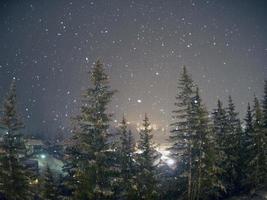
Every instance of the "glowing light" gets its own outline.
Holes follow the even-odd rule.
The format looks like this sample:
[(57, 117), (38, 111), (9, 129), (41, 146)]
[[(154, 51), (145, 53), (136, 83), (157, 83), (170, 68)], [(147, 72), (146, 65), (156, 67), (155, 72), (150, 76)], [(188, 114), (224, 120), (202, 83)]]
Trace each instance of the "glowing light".
[(34, 180), (29, 182), (30, 185), (35, 185), (39, 183), (39, 180), (37, 179)]
[(175, 160), (170, 157), (170, 151), (169, 151), (162, 147), (160, 147), (156, 150), (158, 151), (162, 154), (161, 159), (162, 161), (166, 163), (169, 167), (175, 167), (176, 162), (175, 161)]
[(166, 165), (173, 166), (175, 163), (176, 162), (172, 159), (168, 158), (165, 162), (168, 164)]
[(152, 124), (151, 127), (153, 130), (158, 130), (158, 128), (157, 124)]
[(45, 154), (41, 154), (40, 156), (43, 160), (44, 158), (45, 160), (46, 156)]

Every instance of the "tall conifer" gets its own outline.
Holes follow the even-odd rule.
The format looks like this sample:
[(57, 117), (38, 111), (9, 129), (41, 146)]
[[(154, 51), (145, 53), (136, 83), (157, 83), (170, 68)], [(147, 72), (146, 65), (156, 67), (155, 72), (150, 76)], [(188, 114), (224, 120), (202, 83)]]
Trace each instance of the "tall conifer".
[(2, 193), (6, 199), (11, 200), (25, 200), (32, 199), (32, 193), (30, 190), (30, 177), (28, 172), (23, 164), (23, 160), (25, 155), (25, 148), (23, 136), (21, 131), (24, 126), (18, 116), (16, 107), (17, 105), (15, 80), (11, 85), (10, 89), (4, 101), (3, 112), (0, 123), (1, 128), (4, 133), (0, 148), (0, 193)]
[(111, 115), (107, 113), (107, 107), (114, 93), (114, 91), (110, 89), (108, 77), (104, 71), (104, 65), (98, 60), (93, 67), (90, 76), (92, 86), (87, 89), (82, 99), (81, 114), (76, 119), (76, 124), (77, 128), (75, 129), (73, 139), (75, 154), (71, 157), (75, 164), (73, 171), (73, 177), (77, 186), (73, 190), (74, 199), (86, 200), (89, 199), (111, 199), (113, 194), (112, 187), (112, 176), (114, 168), (110, 164), (110, 154), (113, 154), (110, 150), (108, 129)]
[(157, 199), (159, 194), (158, 190), (157, 189), (157, 183), (155, 175), (155, 167), (154, 165), (156, 157), (156, 154), (152, 140), (153, 136), (151, 133), (152, 131), (148, 117), (145, 114), (145, 117), (143, 121), (143, 128), (140, 132), (139, 150), (142, 152), (138, 155), (137, 161), (139, 166), (138, 165), (137, 183), (138, 199), (149, 200)]
[(191, 195), (192, 189), (192, 159), (191, 161), (192, 153), (192, 142), (191, 138), (192, 136), (192, 132), (190, 128), (190, 123), (191, 101), (194, 94), (194, 84), (190, 74), (189, 75), (185, 66), (184, 65), (181, 75), (178, 80), (177, 92), (175, 104), (175, 108), (173, 112), (173, 123), (169, 126), (171, 126), (170, 137), (169, 142), (170, 140), (171, 145), (170, 149), (172, 153), (172, 157), (176, 159), (180, 164), (182, 172), (177, 174), (180, 177), (175, 177), (176, 181), (181, 179), (181, 173), (183, 174), (182, 177), (185, 177), (187, 198), (191, 200), (192, 193)]
[(122, 188), (122, 198), (125, 199), (133, 199), (137, 196), (136, 185), (136, 167), (134, 161), (134, 142), (133, 138), (132, 133), (127, 127), (127, 122), (124, 116), (123, 117), (120, 127), (120, 146), (119, 150), (120, 154), (120, 167), (121, 173), (120, 173), (122, 180), (121, 184)]

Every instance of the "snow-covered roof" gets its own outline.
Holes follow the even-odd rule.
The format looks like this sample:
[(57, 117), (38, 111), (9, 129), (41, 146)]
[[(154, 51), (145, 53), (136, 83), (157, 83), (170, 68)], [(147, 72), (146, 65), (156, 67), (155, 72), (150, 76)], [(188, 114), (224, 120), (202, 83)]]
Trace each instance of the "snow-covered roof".
[(35, 146), (43, 146), (44, 144), (42, 140), (36, 139), (27, 139), (26, 141), (26, 145)]

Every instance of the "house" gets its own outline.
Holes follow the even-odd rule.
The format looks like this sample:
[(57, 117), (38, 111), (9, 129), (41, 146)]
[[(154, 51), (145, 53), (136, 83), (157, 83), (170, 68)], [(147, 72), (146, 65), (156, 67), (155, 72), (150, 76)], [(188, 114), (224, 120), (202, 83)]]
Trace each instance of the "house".
[(45, 146), (42, 140), (38, 139), (26, 139), (25, 144), (26, 149), (27, 153), (27, 155), (39, 154), (44, 152)]

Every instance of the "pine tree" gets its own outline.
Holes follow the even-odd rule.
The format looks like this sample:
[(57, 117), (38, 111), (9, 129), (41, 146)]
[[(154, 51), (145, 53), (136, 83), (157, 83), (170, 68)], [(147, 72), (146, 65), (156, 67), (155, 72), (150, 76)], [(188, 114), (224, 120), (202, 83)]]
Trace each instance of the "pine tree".
[(110, 150), (108, 142), (109, 135), (108, 134), (109, 123), (111, 115), (106, 113), (107, 107), (114, 93), (110, 88), (108, 84), (108, 76), (105, 74), (103, 64), (98, 60), (95, 64), (92, 70), (91, 77), (92, 87), (87, 89), (85, 94), (83, 96), (83, 104), (81, 108), (81, 114), (76, 118), (77, 124), (77, 128), (74, 134), (73, 141), (76, 153), (72, 156), (73, 162), (77, 163), (75, 167), (72, 171), (74, 171), (73, 177), (75, 181), (76, 185), (74, 193), (74, 199), (86, 200), (89, 199), (109, 199), (112, 197), (113, 193), (111, 189), (111, 176), (113, 173), (113, 168), (110, 164)]
[[(264, 151), (264, 159), (266, 163), (267, 161), (267, 80), (265, 80), (264, 90), (264, 94), (262, 104), (262, 113), (263, 123), (264, 141), (264, 147), (262, 148), (266, 149)], [(265, 182), (264, 180), (264, 184), (267, 188), (267, 167), (265, 164), (264, 176)]]
[(225, 171), (228, 172), (225, 174), (227, 181), (227, 192), (229, 193), (233, 193), (240, 190), (240, 165), (241, 167), (240, 158), (240, 152), (241, 130), (241, 124), (239, 119), (238, 118), (238, 114), (235, 110), (235, 106), (232, 100), (231, 96), (230, 95), (228, 100), (227, 115), (227, 131), (225, 131), (225, 150), (224, 150), (226, 157), (226, 161), (224, 166), (223, 166)]
[(3, 141), (0, 147), (0, 193), (2, 193), (6, 199), (11, 200), (26, 200), (32, 198), (32, 194), (30, 190), (30, 179), (29, 174), (25, 168), (22, 162), (25, 154), (25, 147), (22, 133), (21, 132), (23, 125), (18, 116), (16, 108), (16, 90), (15, 81), (13, 81), (11, 85), (10, 89), (4, 101), (3, 111), (3, 115), (0, 123), (3, 130), (4, 130)]
[(56, 179), (55, 181), (54, 175), (48, 165), (47, 164), (44, 174), (43, 182), (42, 186), (41, 199), (46, 200), (59, 200), (59, 192), (57, 186)]
[(250, 165), (251, 173), (250, 173), (252, 184), (254, 188), (258, 188), (259, 186), (263, 184), (267, 177), (266, 176), (267, 162), (265, 154), (266, 146), (266, 140), (264, 131), (263, 126), (263, 119), (261, 107), (257, 97), (255, 97), (254, 100), (254, 105), (253, 112), (254, 110), (253, 127), (254, 128), (252, 138), (253, 136), (253, 145), (251, 151), (253, 153), (252, 158), (251, 162), (250, 160)]
[[(178, 81), (178, 89), (176, 97), (175, 108), (173, 112), (173, 118), (174, 122), (169, 126), (171, 126), (170, 137), (171, 147), (170, 149), (172, 153), (172, 157), (176, 159), (180, 163), (182, 172), (176, 174), (178, 175), (183, 174), (183, 177), (185, 177), (187, 198), (191, 200), (192, 193), (191, 195), (192, 187), (192, 163), (191, 156), (192, 152), (191, 147), (192, 149), (192, 143), (191, 139), (192, 135), (189, 125), (189, 121), (191, 101), (194, 94), (193, 93), (194, 84), (190, 74), (188, 74), (186, 67), (183, 67), (183, 72), (182, 70), (181, 76)], [(173, 177), (180, 182), (181, 177)]]
[[(78, 167), (78, 165), (77, 164), (81, 156), (81, 155), (78, 148), (76, 144), (68, 144), (64, 152), (64, 157), (63, 159), (64, 163), (62, 171), (66, 174), (63, 178), (62, 183), (63, 190), (63, 194), (64, 196), (68, 196), (69, 199), (74, 199), (74, 194), (78, 189), (78, 181), (76, 175)], [(76, 139), (74, 138), (76, 137), (72, 138), (70, 139)]]
[(227, 152), (227, 146), (229, 145), (227, 142), (227, 137), (229, 133), (228, 119), (226, 110), (223, 107), (222, 102), (218, 99), (217, 107), (212, 114), (213, 122), (213, 131), (215, 135), (214, 135), (216, 142), (216, 146), (215, 146), (217, 154), (218, 154), (218, 166), (220, 167), (221, 171), (221, 178), (222, 184), (225, 188), (227, 192), (231, 186), (228, 179), (228, 175), (226, 170), (228, 165)]
[(190, 125), (192, 132), (192, 152), (191, 156), (192, 164), (192, 193), (191, 199), (197, 199), (195, 200), (204, 199), (215, 199), (219, 197), (219, 192), (223, 187), (219, 179), (220, 170), (217, 164), (215, 156), (214, 141), (211, 134), (211, 128), (209, 124), (208, 112), (206, 110), (199, 95), (198, 88), (197, 88), (195, 97), (192, 99), (191, 104)]
[(145, 114), (145, 118), (143, 121), (143, 128), (140, 132), (139, 150), (142, 152), (137, 157), (138, 165), (137, 185), (138, 195), (138, 199), (142, 199), (147, 200), (157, 199), (158, 196), (157, 185), (155, 174), (155, 168), (154, 163), (157, 156), (154, 147), (152, 140), (153, 136), (151, 133), (152, 131), (148, 117)]
[(137, 193), (135, 185), (136, 185), (136, 168), (135, 164), (133, 160), (134, 152), (134, 143), (132, 134), (130, 130), (127, 130), (127, 125), (125, 117), (123, 115), (123, 117), (120, 128), (120, 139), (121, 145), (119, 149), (120, 155), (120, 160), (121, 176), (122, 180), (121, 184), (122, 188), (122, 193), (121, 198), (124, 199), (133, 199), (136, 197)]
[(264, 94), (262, 103), (262, 107), (263, 121), (263, 125), (265, 129), (265, 134), (267, 137), (267, 130), (266, 132), (267, 128), (267, 80), (265, 81), (264, 90)]
[(253, 125), (253, 118), (251, 108), (249, 102), (248, 104), (247, 111), (245, 119), (245, 129), (242, 135), (241, 140), (241, 148), (242, 152), (241, 157), (243, 169), (242, 170), (243, 177), (242, 178), (242, 185), (244, 190), (249, 190), (253, 187), (251, 177), (251, 172), (250, 163), (253, 157), (253, 134), (254, 130)]

